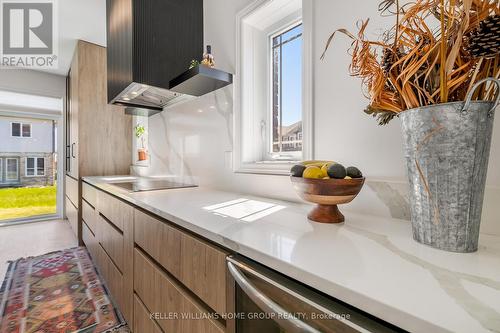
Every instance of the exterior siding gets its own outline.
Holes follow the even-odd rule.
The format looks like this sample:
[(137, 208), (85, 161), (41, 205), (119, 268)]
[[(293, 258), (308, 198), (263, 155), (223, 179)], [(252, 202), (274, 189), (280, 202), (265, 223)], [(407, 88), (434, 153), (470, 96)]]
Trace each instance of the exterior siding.
[[(0, 116), (0, 153), (24, 153), (35, 152), (52, 153), (54, 149), (53, 142), (53, 122), (50, 120), (44, 120), (25, 118), (19, 118)], [(31, 124), (31, 138), (21, 137), (11, 137), (11, 122), (18, 122), (27, 124)]]
[[(55, 184), (55, 154), (49, 153), (24, 153), (20, 154), (0, 153), (0, 162), (3, 163), (2, 168), (2, 175), (0, 175), (0, 187), (14, 187), (19, 186), (28, 187), (51, 186)], [(26, 157), (43, 157), (45, 162), (45, 176), (26, 176)], [(19, 162), (19, 179), (15, 182), (6, 182), (6, 158), (18, 158)]]
[[(2, 164), (0, 168), (0, 187), (28, 187), (51, 186), (55, 184), (55, 176), (56, 172), (55, 163), (56, 154), (54, 152), (54, 128), (52, 120), (44, 120), (25, 118), (20, 118), (0, 116), (0, 163)], [(44, 166), (45, 172), (43, 176), (28, 176), (26, 172), (26, 157), (40, 158), (44, 158)], [(31, 124), (31, 137), (12, 137), (11, 132), (11, 122), (19, 122), (25, 124)], [(6, 177), (7, 169), (6, 158), (14, 158), (18, 159), (18, 177), (17, 181), (7, 181)]]

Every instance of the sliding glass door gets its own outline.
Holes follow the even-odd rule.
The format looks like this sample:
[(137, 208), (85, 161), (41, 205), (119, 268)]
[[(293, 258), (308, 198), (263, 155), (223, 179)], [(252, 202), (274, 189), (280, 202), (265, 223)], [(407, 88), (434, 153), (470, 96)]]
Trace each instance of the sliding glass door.
[[(0, 225), (29, 221), (43, 217), (52, 218), (57, 216), (58, 186), (59, 173), (58, 158), (58, 147), (63, 146), (58, 141), (57, 130), (59, 125), (62, 125), (62, 99), (4, 92), (0, 91)], [(33, 105), (26, 105), (25, 109), (16, 105), (17, 112), (3, 111), (2, 95), (21, 95), (18, 100), (11, 97), (8, 101), (16, 100), (31, 101)], [(55, 107), (59, 105), (60, 109), (56, 110), (37, 109), (37, 105), (47, 106), (52, 102)], [(40, 103), (42, 98), (44, 103)]]

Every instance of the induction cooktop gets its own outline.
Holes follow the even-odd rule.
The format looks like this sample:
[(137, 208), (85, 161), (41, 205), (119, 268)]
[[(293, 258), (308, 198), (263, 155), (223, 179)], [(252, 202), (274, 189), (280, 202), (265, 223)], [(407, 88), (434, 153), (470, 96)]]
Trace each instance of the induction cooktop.
[(171, 180), (148, 180), (140, 179), (141, 180), (131, 181), (133, 182), (113, 183), (112, 185), (122, 188), (128, 191), (135, 192), (149, 191), (160, 190), (173, 189), (184, 188), (197, 187), (197, 185), (184, 183)]

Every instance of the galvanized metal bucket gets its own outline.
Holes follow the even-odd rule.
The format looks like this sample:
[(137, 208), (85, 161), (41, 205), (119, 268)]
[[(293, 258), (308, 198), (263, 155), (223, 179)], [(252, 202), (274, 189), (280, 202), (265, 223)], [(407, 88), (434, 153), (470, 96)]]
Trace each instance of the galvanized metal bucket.
[[(456, 252), (475, 252), (478, 247), (479, 232), (486, 177), (491, 141), (495, 109), (498, 104), (500, 96), (500, 81), (495, 79), (483, 79), (475, 85), (464, 102), (457, 102), (441, 104), (408, 110), (400, 114), (410, 189), (411, 216), (413, 237), (416, 241), (439, 249)], [(493, 81), (497, 86), (498, 95), (495, 102), (481, 101), (471, 101), (472, 96), (477, 87), (487, 81)]]

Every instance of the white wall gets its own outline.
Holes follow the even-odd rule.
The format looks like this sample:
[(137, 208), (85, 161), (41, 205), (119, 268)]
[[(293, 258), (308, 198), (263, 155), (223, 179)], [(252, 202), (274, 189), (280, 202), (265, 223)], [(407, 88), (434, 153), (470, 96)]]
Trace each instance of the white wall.
[[(327, 0), (307, 0), (314, 3), (314, 56), (315, 120), (314, 146), (316, 159), (331, 159), (360, 167), (370, 181), (356, 200), (347, 209), (374, 214), (408, 219), (407, 186), (399, 123), (397, 119), (387, 126), (381, 127), (362, 111), (368, 103), (361, 90), (361, 81), (348, 75), (349, 56), (346, 51), (351, 42), (343, 36), (336, 38), (325, 60), (318, 59), (331, 32), (337, 28), (344, 27), (354, 32), (357, 20), (370, 17), (368, 36), (374, 38), (379, 35), (382, 29), (392, 24), (390, 19), (380, 17), (377, 11), (378, 0), (353, 0), (349, 1)], [(150, 148), (153, 155), (149, 174), (178, 174), (199, 176), (200, 184), (233, 191), (267, 196), (290, 200), (299, 200), (292, 188), (288, 177), (259, 175), (234, 174), (231, 169), (232, 136), (233, 127), (232, 86), (165, 111), (150, 119)], [(205, 43), (212, 45), (217, 67), (235, 73), (235, 14), (252, 0), (205, 0)], [(482, 230), (486, 232), (499, 233), (498, 218), (500, 214), (493, 202), (500, 202), (500, 125), (496, 123), (492, 146)]]
[[(51, 120), (42, 120), (26, 118), (22, 118), (6, 117), (0, 116), (0, 152), (8, 152), (19, 153), (32, 152), (49, 153), (53, 152), (53, 125)], [(31, 124), (31, 137), (11, 137), (11, 122), (19, 122), (25, 124)]]

